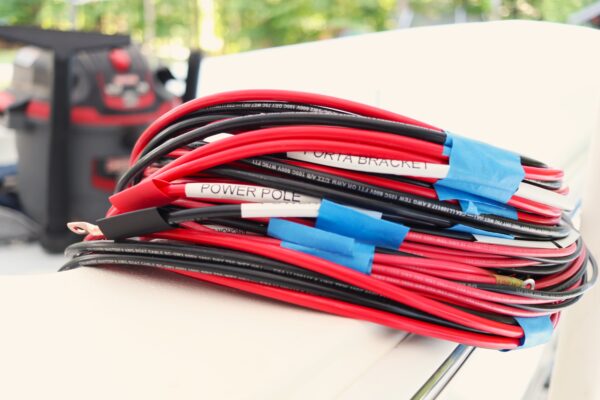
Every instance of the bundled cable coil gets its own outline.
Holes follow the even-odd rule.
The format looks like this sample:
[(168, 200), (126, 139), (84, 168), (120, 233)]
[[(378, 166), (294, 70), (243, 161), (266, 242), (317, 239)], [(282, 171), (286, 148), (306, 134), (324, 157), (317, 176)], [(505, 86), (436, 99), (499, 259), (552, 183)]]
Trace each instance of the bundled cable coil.
[(132, 152), (129, 168), (118, 184), (106, 217), (93, 224), (76, 222), (69, 225), (73, 231), (87, 235), (86, 240), (66, 250), (71, 259), (63, 270), (84, 266), (118, 265), (160, 268), (206, 281), (337, 315), (364, 320), (423, 335), (487, 348), (508, 349), (531, 346), (548, 341), (562, 310), (578, 301), (597, 279), (596, 263), (564, 213), (572, 208), (562, 181), (563, 173), (536, 160), (446, 132), (439, 128), (384, 110), (336, 98), (292, 91), (252, 90), (221, 93), (190, 101), (160, 117), (141, 135)]

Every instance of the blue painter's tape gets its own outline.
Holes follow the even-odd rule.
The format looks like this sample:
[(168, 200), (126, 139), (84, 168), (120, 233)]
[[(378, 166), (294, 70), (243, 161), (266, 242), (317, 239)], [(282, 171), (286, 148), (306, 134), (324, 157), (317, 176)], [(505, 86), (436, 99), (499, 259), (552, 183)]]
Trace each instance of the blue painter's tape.
[(374, 246), (358, 242), (357, 241), (354, 247), (353, 255), (349, 256), (300, 245), (293, 243), (283, 241), (280, 246), (316, 256), (344, 266), (365, 274), (370, 274), (374, 255)]
[[(338, 234), (280, 219), (273, 218), (269, 220), (268, 235), (282, 240), (281, 246), (287, 248), (292, 249), (316, 256), (359, 271), (366, 274), (370, 274), (374, 255), (374, 246), (369, 244), (359, 242), (352, 238), (343, 236)], [(358, 211), (354, 211), (366, 216), (366, 217), (371, 218)]]
[(475, 195), (458, 190), (453, 189), (442, 186), (437, 186), (436, 190), (439, 200), (459, 200), (462, 210), (467, 213), (475, 215), (486, 214), (496, 215), (511, 219), (517, 219), (517, 212), (514, 207), (491, 200)]
[(316, 227), (323, 230), (354, 238), (358, 241), (381, 247), (397, 250), (404, 240), (410, 228), (403, 225), (372, 217), (363, 212), (326, 200), (322, 200), (318, 216), (316, 223)]
[(547, 343), (551, 338), (554, 328), (551, 320), (549, 316), (542, 316), (538, 317), (515, 317), (515, 319), (524, 331), (524, 337), (521, 341), (519, 348), (524, 348), (531, 347)]
[(271, 218), (268, 227), (268, 235), (279, 239), (283, 241), (294, 243), (303, 246), (352, 257), (354, 252), (356, 241), (352, 238), (329, 232), (281, 219)]
[(452, 227), (447, 229), (454, 231), (464, 232), (477, 235), (483, 235), (493, 237), (508, 239), (514, 239), (514, 236), (500, 233), (492, 232), (460, 224), (457, 224)]
[(437, 191), (439, 187), (450, 188), (473, 194), (505, 204), (517, 190), (525, 174), (518, 154), (489, 145), (478, 141), (447, 133), (445, 147), (450, 148), (449, 161), (450, 168), (446, 177), (433, 184)]
[(470, 214), (479, 215), (484, 214), (501, 216), (510, 219), (517, 220), (517, 212), (515, 208), (510, 206), (497, 204), (497, 205), (480, 202), (463, 200), (459, 200), (461, 207), (466, 213)]

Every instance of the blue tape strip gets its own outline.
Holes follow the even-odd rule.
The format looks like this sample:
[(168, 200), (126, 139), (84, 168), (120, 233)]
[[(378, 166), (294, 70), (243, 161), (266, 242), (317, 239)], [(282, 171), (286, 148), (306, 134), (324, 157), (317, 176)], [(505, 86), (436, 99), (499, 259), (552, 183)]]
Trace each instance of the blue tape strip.
[(470, 214), (479, 215), (484, 214), (501, 216), (506, 218), (515, 220), (518, 218), (516, 209), (513, 207), (505, 205), (503, 206), (498, 203), (498, 205), (496, 205), (473, 201), (459, 200), (461, 207), (466, 213)]
[(313, 255), (344, 266), (365, 274), (370, 274), (374, 255), (374, 246), (358, 242), (356, 242), (352, 256), (349, 256), (337, 253), (330, 252), (318, 249), (283, 241), (280, 246)]
[(447, 135), (445, 142), (443, 146), (443, 150), (442, 154), (447, 156), (451, 156), (450, 155), (452, 149), (451, 145), (452, 141), (452, 139), (449, 132)]
[(317, 228), (356, 239), (356, 240), (376, 246), (397, 250), (404, 240), (410, 228), (403, 225), (372, 217), (362, 212), (327, 200), (323, 200), (319, 209), (319, 213), (316, 223)]
[(492, 232), (460, 224), (457, 224), (447, 230), (456, 231), (470, 233), (470, 234), (483, 235), (493, 237), (508, 239), (514, 239), (514, 236), (500, 233)]
[(550, 316), (542, 316), (538, 317), (515, 317), (515, 319), (524, 331), (524, 337), (521, 341), (519, 348), (527, 348), (547, 343), (551, 338), (554, 328)]
[(268, 225), (268, 235), (279, 239), (283, 241), (294, 243), (303, 246), (352, 257), (354, 252), (356, 241), (351, 238), (303, 225), (281, 219), (271, 218)]
[(443, 186), (437, 186), (436, 190), (439, 200), (459, 200), (462, 210), (467, 213), (475, 215), (486, 214), (496, 215), (515, 220), (517, 219), (517, 212), (514, 207), (491, 200), (475, 195)]
[(518, 154), (505, 150), (474, 140), (447, 133), (444, 154), (449, 151), (449, 171), (447, 176), (434, 184), (436, 191), (441, 187), (454, 189), (473, 194), (502, 203), (506, 203), (516, 191), (525, 174)]

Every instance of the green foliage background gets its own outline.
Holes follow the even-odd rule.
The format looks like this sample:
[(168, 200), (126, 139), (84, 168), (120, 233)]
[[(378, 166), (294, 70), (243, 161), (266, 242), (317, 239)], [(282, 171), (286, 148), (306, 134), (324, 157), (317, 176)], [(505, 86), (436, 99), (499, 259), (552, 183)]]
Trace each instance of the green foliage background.
[[(564, 22), (571, 13), (594, 1), (591, 0), (448, 0), (214, 0), (214, 32), (224, 43), (217, 52), (226, 53), (309, 41), (357, 33), (377, 31), (396, 28), (403, 10), (409, 5), (411, 10), (420, 17), (420, 21), (448, 22), (457, 8), (464, 11), (468, 20), (482, 20), (504, 18), (534, 19)], [(202, 0), (86, 0), (77, 7), (76, 18), (76, 29), (101, 31), (107, 33), (127, 32), (139, 41), (144, 40), (144, 2), (151, 1), (155, 8), (156, 20), (152, 41), (159, 45), (167, 45), (173, 42), (192, 47), (198, 42), (199, 31), (198, 26), (202, 10)], [(48, 28), (70, 29), (70, 8), (66, 0), (0, 0), (0, 24), (36, 25)]]

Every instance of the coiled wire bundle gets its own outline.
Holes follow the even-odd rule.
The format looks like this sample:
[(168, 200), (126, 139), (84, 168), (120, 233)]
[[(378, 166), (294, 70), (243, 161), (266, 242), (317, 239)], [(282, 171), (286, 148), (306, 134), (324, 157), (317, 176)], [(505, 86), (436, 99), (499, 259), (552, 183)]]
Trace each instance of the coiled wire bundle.
[(597, 265), (563, 212), (571, 208), (561, 172), (538, 161), (451, 134), (430, 125), (380, 109), (332, 97), (290, 91), (256, 90), (221, 93), (188, 102), (157, 119), (141, 136), (132, 151), (130, 167), (119, 182), (106, 217), (95, 224), (76, 222), (69, 225), (75, 232), (88, 234), (85, 241), (71, 246), (66, 252), (72, 259), (62, 268), (113, 265), (161, 268), (209, 282), (346, 317), (360, 319), (419, 334), (487, 348), (506, 349), (535, 345), (549, 338), (562, 310), (576, 302), (596, 282)]

